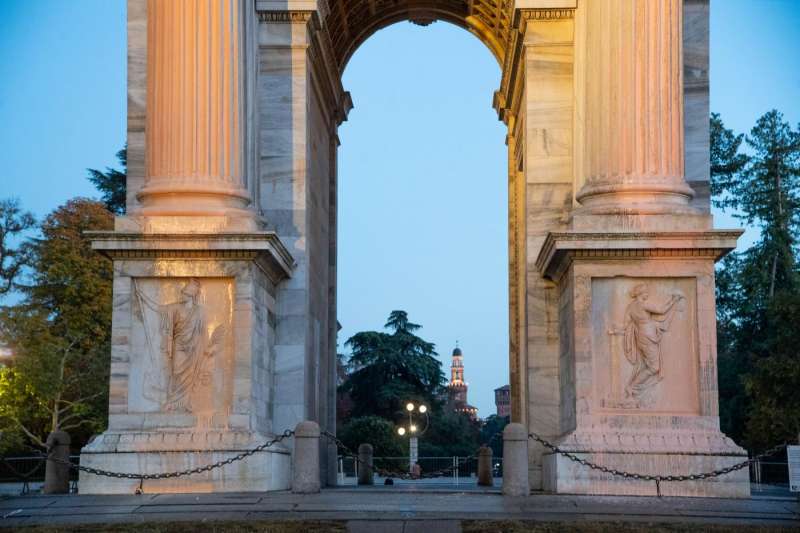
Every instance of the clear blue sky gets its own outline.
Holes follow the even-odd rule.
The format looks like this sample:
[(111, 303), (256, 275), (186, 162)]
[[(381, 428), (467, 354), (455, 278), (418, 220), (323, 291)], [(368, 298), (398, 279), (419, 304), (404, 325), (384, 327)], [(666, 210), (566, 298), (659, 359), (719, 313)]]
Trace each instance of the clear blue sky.
[[(423, 28), (403, 22), (378, 32), (358, 50), (345, 72), (344, 84), (353, 94), (355, 108), (341, 129), (340, 182), (339, 318), (343, 326), (342, 339), (359, 330), (380, 328), (391, 309), (406, 309), (413, 320), (424, 325), (421, 335), (436, 343), (448, 370), (450, 352), (457, 338), (464, 351), (471, 401), (484, 416), (493, 412), (492, 389), (507, 382), (506, 193), (504, 130), (491, 108), (491, 95), (498, 85), (499, 67), (480, 41), (464, 31), (442, 22)], [(115, 165), (114, 154), (125, 141), (125, 1), (119, 0), (0, 0), (0, 197), (16, 196), (39, 217), (74, 195), (95, 195), (84, 169)], [(795, 0), (713, 0), (712, 5), (712, 109), (721, 113), (728, 126), (742, 132), (749, 130), (760, 115), (773, 107), (781, 110), (792, 123), (800, 122), (800, 4)], [(737, 223), (722, 215), (716, 225), (727, 228)]]

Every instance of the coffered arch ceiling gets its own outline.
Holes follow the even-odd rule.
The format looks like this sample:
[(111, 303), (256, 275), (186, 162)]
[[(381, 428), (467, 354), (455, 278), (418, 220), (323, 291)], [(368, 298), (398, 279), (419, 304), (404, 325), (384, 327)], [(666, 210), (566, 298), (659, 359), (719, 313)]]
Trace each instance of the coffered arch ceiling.
[(505, 48), (511, 23), (511, 14), (513, 7), (513, 0), (329, 0), (325, 23), (332, 41), (335, 56), (340, 72), (344, 70), (350, 58), (357, 48), (370, 36), (378, 30), (394, 23), (407, 20), (422, 25), (426, 25), (438, 20), (446, 21), (466, 29), (477, 36), (490, 50), (501, 64), (504, 60)]

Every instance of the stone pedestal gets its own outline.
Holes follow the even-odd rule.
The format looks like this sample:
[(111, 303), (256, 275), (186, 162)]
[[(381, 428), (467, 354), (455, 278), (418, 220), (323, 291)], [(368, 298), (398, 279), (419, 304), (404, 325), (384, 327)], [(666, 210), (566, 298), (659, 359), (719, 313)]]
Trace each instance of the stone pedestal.
[[(696, 232), (581, 233), (573, 232), (550, 234), (537, 261), (542, 273), (559, 284), (560, 331), (560, 392), (565, 401), (560, 417), (564, 431), (555, 443), (563, 449), (600, 465), (640, 474), (661, 475), (684, 475), (716, 470), (744, 460), (747, 453), (719, 431), (714, 290), (714, 261), (735, 246), (739, 231), (700, 231)], [(562, 456), (549, 454), (544, 456), (544, 489), (561, 493), (638, 495), (656, 495), (656, 483), (616, 477), (585, 467)], [(661, 483), (662, 495), (689, 496), (745, 497), (749, 495), (748, 470), (744, 469), (720, 478), (689, 482)]]
[[(159, 473), (199, 467), (225, 459), (255, 447), (287, 428), (273, 428), (274, 362), (276, 317), (276, 284), (288, 276), (294, 261), (272, 232), (237, 234), (153, 234), (95, 233), (92, 247), (114, 260), (114, 294), (109, 429), (82, 449), (81, 465), (120, 472)], [(206, 473), (166, 480), (143, 482), (144, 492), (208, 492), (288, 489), (290, 480), (290, 441), (264, 450), (246, 459)], [(87, 494), (132, 493), (139, 481), (102, 477), (80, 472), (80, 492)]]

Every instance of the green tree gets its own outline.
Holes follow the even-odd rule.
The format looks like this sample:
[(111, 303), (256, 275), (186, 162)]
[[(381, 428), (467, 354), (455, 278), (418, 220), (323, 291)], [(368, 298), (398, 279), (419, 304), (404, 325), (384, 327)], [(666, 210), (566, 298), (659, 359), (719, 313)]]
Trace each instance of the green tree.
[(466, 457), (475, 454), (479, 445), (480, 426), (478, 422), (471, 420), (467, 414), (450, 411), (446, 409), (441, 409), (431, 414), (429, 427), (425, 434), (419, 439), (419, 451), (421, 456), (450, 457), (455, 456)]
[(746, 427), (749, 444), (757, 449), (763, 449), (782, 441), (795, 441), (800, 431), (800, 357), (798, 350), (800, 343), (800, 297), (796, 294), (783, 291), (777, 293), (767, 311), (766, 324), (771, 333), (764, 341), (763, 351), (754, 363), (754, 367), (744, 379), (746, 390), (753, 403), (749, 406)]
[[(715, 203), (720, 207), (733, 209), (733, 216), (760, 229), (760, 238), (749, 250), (728, 256), (722, 263), (717, 276), (717, 294), (721, 411), (721, 421), (725, 430), (753, 448), (796, 436), (796, 424), (776, 422), (778, 417), (796, 415), (797, 381), (793, 381), (798, 358), (794, 308), (799, 297), (798, 283), (797, 239), (800, 228), (800, 128), (793, 130), (779, 112), (773, 110), (761, 117), (745, 139), (749, 152), (746, 156), (739, 153), (742, 137), (725, 128), (718, 116), (712, 117), (712, 189), (717, 196)], [(785, 409), (776, 407), (775, 395), (781, 398)]]
[(122, 168), (122, 171), (110, 168), (106, 168), (105, 172), (94, 169), (87, 169), (89, 173), (89, 179), (101, 193), (103, 202), (108, 210), (115, 214), (124, 214), (126, 206), (126, 186), (127, 164), (127, 145), (117, 152), (116, 156)]
[(739, 173), (744, 167), (748, 160), (747, 156), (740, 151), (744, 136), (743, 134), (736, 134), (730, 129), (726, 128), (719, 114), (712, 112), (710, 120), (710, 169), (712, 202), (718, 207), (725, 208), (731, 206), (734, 199), (730, 198), (728, 193), (737, 185), (735, 182)]
[(405, 403), (409, 400), (427, 404), (434, 410), (440, 406), (439, 396), (444, 382), (444, 375), (433, 345), (413, 333), (422, 327), (410, 322), (405, 311), (392, 311), (385, 326), (391, 333), (371, 331), (360, 332), (351, 337), (345, 344), (352, 350), (348, 365), (351, 371), (341, 387), (342, 391), (349, 393), (353, 403), (352, 416), (357, 417), (372, 415), (394, 420), (402, 414)]
[(32, 214), (22, 209), (17, 199), (5, 199), (0, 201), (0, 299), (15, 289), (24, 269), (30, 263), (30, 247), (22, 239), (26, 232), (34, 228), (36, 223)]
[(375, 457), (401, 457), (407, 454), (407, 449), (403, 444), (406, 440), (400, 438), (396, 433), (395, 425), (385, 418), (374, 416), (365, 416), (351, 419), (338, 432), (338, 437), (353, 453), (357, 453), (358, 447), (362, 444), (367, 443), (373, 445), (373, 452)]
[(107, 402), (111, 320), (112, 263), (91, 249), (87, 231), (112, 229), (113, 216), (100, 202), (77, 198), (69, 201), (49, 215), (41, 225), (41, 237), (31, 241), (31, 283), (23, 289), (23, 301), (3, 310), (0, 333), (15, 353), (14, 366), (3, 370), (0, 379), (0, 424), (5, 437), (11, 432), (11, 440), (24, 440), (41, 447), (50, 431), (65, 430), (77, 435), (76, 445), (105, 426)]

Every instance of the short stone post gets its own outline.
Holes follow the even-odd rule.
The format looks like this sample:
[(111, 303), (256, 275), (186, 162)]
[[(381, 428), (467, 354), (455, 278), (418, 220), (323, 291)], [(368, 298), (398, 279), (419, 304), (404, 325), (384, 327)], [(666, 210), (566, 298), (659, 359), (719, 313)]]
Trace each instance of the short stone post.
[(358, 485), (374, 485), (373, 460), (373, 446), (367, 443), (364, 443), (358, 446)]
[(486, 446), (481, 446), (478, 453), (478, 485), (483, 486), (493, 486), (493, 481), (492, 462), (493, 454), (492, 449)]
[(518, 423), (509, 423), (503, 431), (503, 473), (502, 494), (509, 496), (528, 496), (530, 492), (529, 486), (528, 463), (528, 435), (525, 427)]
[(54, 431), (49, 434), (46, 443), (48, 453), (48, 457), (46, 462), (45, 479), (43, 490), (43, 494), (65, 494), (69, 493), (69, 487), (70, 467), (69, 463), (70, 445), (71, 440), (69, 434), (63, 431)]
[(319, 493), (321, 488), (320, 469), (320, 429), (318, 424), (312, 421), (303, 421), (296, 425), (294, 437), (294, 451), (292, 459), (292, 492), (304, 494)]

